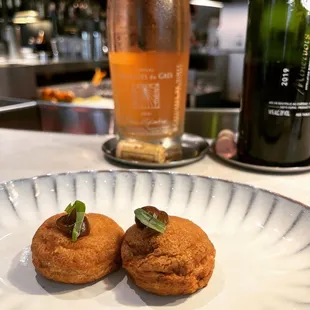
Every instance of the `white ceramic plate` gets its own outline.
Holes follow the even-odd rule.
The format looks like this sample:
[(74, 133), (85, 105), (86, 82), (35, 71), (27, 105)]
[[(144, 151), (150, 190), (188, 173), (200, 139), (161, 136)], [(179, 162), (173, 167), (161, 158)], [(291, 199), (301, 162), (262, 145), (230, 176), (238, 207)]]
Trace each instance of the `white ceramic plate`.
[[(0, 310), (49, 310), (72, 309), (76, 310), (119, 309), (175, 309), (250, 310), (272, 309), (291, 310), (310, 309), (310, 211), (301, 204), (269, 192), (247, 186), (209, 178), (165, 173), (125, 171), (102, 171), (42, 176), (37, 178), (13, 181), (0, 185)], [(35, 230), (48, 217), (63, 210), (67, 204), (77, 198), (87, 203), (88, 211), (103, 213), (115, 219), (125, 230), (134, 223), (133, 209), (150, 204), (166, 210), (171, 214), (189, 218), (202, 227), (209, 235), (217, 250), (215, 271), (208, 286), (190, 297), (159, 297), (143, 292), (128, 280), (124, 272), (120, 271), (90, 286), (75, 286), (53, 283), (36, 274), (31, 261), (30, 243)]]

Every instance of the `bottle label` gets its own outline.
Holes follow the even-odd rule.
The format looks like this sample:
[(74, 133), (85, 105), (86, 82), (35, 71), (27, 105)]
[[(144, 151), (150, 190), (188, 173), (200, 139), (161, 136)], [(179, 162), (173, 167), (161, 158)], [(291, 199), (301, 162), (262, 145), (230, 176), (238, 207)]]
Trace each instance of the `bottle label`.
[(122, 136), (133, 137), (143, 137), (145, 141), (148, 137), (169, 136), (177, 136), (183, 129), (185, 109), (187, 69), (188, 65), (188, 53), (172, 52), (139, 52), (135, 53), (118, 52), (109, 54), (111, 71), (112, 75), (115, 105), (116, 125), (119, 131), (123, 132)]
[(310, 11), (310, 0), (301, 0), (301, 3), (306, 10)]
[[(310, 68), (309, 64), (310, 58), (310, 34), (305, 34), (302, 49), (303, 47), (299, 66), (291, 66), (283, 64), (269, 66), (269, 74), (271, 74), (269, 79), (271, 86), (269, 89), (268, 102), (268, 115), (280, 117), (289, 117), (293, 116), (297, 117), (309, 117), (310, 115), (309, 89), (310, 73)], [(280, 78), (276, 80), (272, 79), (273, 74)], [(310, 0), (308, 2), (310, 5)]]
[(305, 92), (308, 91), (310, 74), (309, 70), (309, 66), (310, 46), (310, 34), (305, 34), (305, 36), (303, 46), (303, 50), (301, 59), (300, 70), (298, 76), (296, 80), (296, 87), (298, 92), (301, 96), (305, 96)]
[(289, 102), (273, 101), (269, 101), (268, 104), (268, 115), (270, 115), (282, 117), (289, 117), (293, 114), (297, 117), (306, 117), (310, 116), (310, 102)]

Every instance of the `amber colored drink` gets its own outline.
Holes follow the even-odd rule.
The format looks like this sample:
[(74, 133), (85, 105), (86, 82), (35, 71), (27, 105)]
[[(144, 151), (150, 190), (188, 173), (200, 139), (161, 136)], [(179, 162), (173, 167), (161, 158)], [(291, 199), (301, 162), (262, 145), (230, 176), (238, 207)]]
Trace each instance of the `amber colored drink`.
[(109, 0), (108, 13), (109, 56), (115, 107), (115, 117), (117, 130), (120, 138), (133, 138), (153, 143), (159, 143), (168, 138), (176, 141), (183, 134), (189, 59), (189, 36), (190, 22), (188, 0), (157, 1), (153, 0), (138, 1), (126, 0)]
[(121, 137), (128, 137), (140, 139), (145, 141), (152, 140), (158, 140), (168, 137), (172, 138), (180, 136), (183, 132), (187, 83), (188, 53), (157, 52), (127, 53), (110, 53), (110, 66), (113, 79), (113, 87), (115, 104), (115, 114), (118, 132)]

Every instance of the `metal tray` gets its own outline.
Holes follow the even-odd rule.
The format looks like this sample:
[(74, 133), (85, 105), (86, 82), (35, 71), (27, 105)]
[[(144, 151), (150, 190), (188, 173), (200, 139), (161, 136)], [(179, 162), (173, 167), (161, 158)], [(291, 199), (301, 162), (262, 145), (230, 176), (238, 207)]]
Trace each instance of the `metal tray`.
[(215, 146), (216, 140), (213, 140), (209, 149), (208, 155), (209, 155), (223, 163), (236, 168), (236, 169), (240, 169), (258, 172), (277, 174), (295, 174), (309, 172), (310, 170), (310, 165), (305, 164), (301, 166), (285, 167), (272, 166), (256, 165), (243, 162), (239, 159), (238, 160), (238, 156), (235, 156), (231, 158), (226, 158), (226, 157), (219, 154), (215, 151)]
[(122, 165), (151, 169), (165, 169), (187, 165), (196, 162), (200, 160), (208, 153), (209, 145), (206, 140), (201, 137), (195, 135), (187, 134), (182, 135), (182, 159), (169, 162), (162, 164), (155, 163), (151, 163), (140, 161), (127, 160), (118, 158), (115, 154), (118, 141), (117, 137), (114, 137), (105, 142), (102, 147), (103, 152), (106, 157), (115, 163), (124, 164)]

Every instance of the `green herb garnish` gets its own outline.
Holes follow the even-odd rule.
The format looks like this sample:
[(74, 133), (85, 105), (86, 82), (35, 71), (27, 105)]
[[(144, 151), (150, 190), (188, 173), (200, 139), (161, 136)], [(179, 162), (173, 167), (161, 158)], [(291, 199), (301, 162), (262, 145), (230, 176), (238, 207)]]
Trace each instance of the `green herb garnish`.
[(75, 204), (72, 204), (70, 203), (65, 210), (65, 211), (69, 216), (75, 208)]
[(71, 238), (73, 242), (76, 242), (78, 238), (89, 234), (90, 226), (87, 218), (85, 215), (86, 207), (84, 203), (78, 200), (72, 204), (70, 203), (65, 210), (67, 214), (57, 219), (56, 224), (57, 228), (61, 231), (67, 236)]
[(76, 242), (81, 232), (82, 227), (85, 215), (86, 207), (84, 203), (78, 200), (73, 204), (73, 206), (76, 212), (76, 220), (72, 233), (72, 241), (75, 242)]
[(158, 217), (156, 213), (149, 212), (143, 209), (144, 208), (139, 208), (134, 211), (136, 219), (138, 219), (141, 223), (142, 224), (160, 233), (164, 233), (166, 229), (166, 223), (163, 221), (158, 219)]

